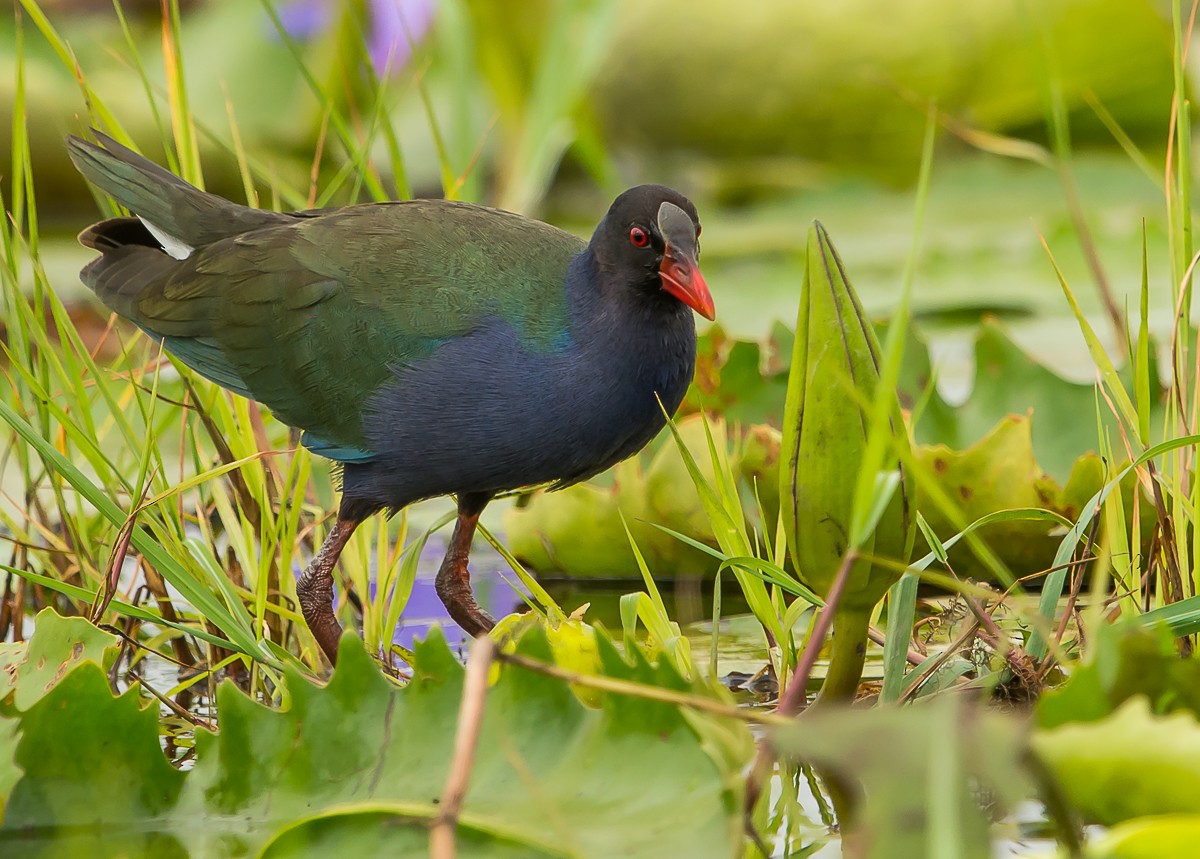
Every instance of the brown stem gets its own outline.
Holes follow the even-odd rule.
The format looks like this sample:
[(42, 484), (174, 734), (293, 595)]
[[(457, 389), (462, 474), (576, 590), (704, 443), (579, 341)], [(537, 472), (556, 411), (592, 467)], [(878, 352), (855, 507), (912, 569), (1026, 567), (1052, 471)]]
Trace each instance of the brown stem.
[(456, 852), (455, 834), (459, 815), (467, 790), (483, 717), (490, 669), (496, 650), (495, 642), (488, 635), (476, 639), (472, 645), (467, 665), (450, 769), (441, 795), (438, 814), (431, 827), (429, 846), (431, 859), (455, 859)]
[[(144, 579), (148, 590), (156, 600), (160, 612), (165, 620), (177, 624), (181, 622), (175, 610), (164, 580), (157, 570), (143, 560), (142, 569)], [(197, 659), (185, 635), (180, 634), (172, 637), (170, 643), (176, 660), (182, 665), (192, 668), (196, 666)]]
[[(857, 554), (851, 550), (844, 557), (828, 593), (825, 606), (819, 610), (811, 631), (790, 682), (779, 701), (776, 711), (783, 716), (791, 716), (807, 707), (807, 684), (821, 647), (832, 623), (834, 613), (843, 593)], [(751, 816), (775, 761), (774, 753), (766, 739), (759, 740), (758, 751), (754, 765), (747, 779), (744, 817), (747, 828), (751, 827)]]
[[(906, 661), (913, 666), (920, 666), (925, 660), (926, 656), (911, 647), (907, 649), (906, 657)], [(886, 634), (872, 626), (867, 633), (871, 641), (883, 647), (886, 640)]]

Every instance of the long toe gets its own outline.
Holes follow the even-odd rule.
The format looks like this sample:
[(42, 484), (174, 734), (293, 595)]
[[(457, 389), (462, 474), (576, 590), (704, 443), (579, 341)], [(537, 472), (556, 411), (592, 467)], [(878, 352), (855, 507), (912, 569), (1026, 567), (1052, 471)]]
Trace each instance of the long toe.
[(443, 600), (448, 612), (453, 620), (470, 635), (474, 637), (485, 635), (491, 631), (496, 624), (495, 619), (479, 605), (472, 595), (468, 593), (464, 599), (450, 600)]

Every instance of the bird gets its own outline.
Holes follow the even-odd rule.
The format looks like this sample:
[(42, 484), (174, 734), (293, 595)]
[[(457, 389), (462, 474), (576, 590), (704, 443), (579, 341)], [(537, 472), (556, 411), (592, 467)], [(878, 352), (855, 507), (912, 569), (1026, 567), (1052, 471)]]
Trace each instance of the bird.
[(301, 444), (339, 467), (341, 495), (334, 524), (297, 582), (297, 598), (307, 625), (329, 662), (335, 665), (342, 629), (334, 613), (333, 570), (354, 529), (372, 514), (392, 514), (419, 500), (450, 495), (457, 500), (457, 519), (434, 585), (451, 618), (473, 637), (488, 633), (496, 622), (474, 599), (467, 560), (480, 514), (494, 496), (530, 487), (560, 488), (596, 475), (645, 447), (677, 409), (694, 374), (697, 314), (712, 321), (715, 304), (698, 264), (701, 227), (695, 205), (682, 194), (664, 185), (640, 184), (618, 195), (587, 242), (550, 224), (498, 209), (443, 199), (410, 199), (286, 213), (241, 206), (193, 185), (95, 129), (93, 143), (73, 134), (66, 139), (69, 156), (84, 178), (132, 213), (91, 224), (78, 236), (82, 245), (100, 252), (79, 274), (105, 307), (131, 322), (197, 374), (269, 408), (276, 419), (301, 431)]

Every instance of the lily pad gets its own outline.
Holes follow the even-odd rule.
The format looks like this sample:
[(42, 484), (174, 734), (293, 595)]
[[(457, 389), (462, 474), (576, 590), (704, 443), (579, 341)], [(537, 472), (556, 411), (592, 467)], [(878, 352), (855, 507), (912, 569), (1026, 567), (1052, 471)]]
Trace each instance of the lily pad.
[[(1033, 420), (1026, 416), (1011, 416), (1004, 419), (983, 438), (961, 452), (942, 445), (920, 446), (915, 453), (942, 490), (954, 501), (964, 521), (969, 523), (996, 511), (1021, 508), (1043, 508), (1074, 522), (1091, 496), (1104, 484), (1104, 463), (1093, 453), (1078, 458), (1065, 487), (1041, 470), (1033, 449)], [(1017, 575), (1031, 574), (1048, 568), (1061, 539), (1061, 525), (1053, 520), (1024, 519), (993, 522), (976, 532)], [(933, 530), (943, 541), (960, 530), (930, 498), (928, 486), (918, 481), (917, 506)], [(949, 553), (952, 566), (962, 575), (983, 576), (985, 571), (966, 545), (955, 546)]]
[[(220, 733), (197, 731), (195, 768), (185, 773), (172, 769), (159, 749), (156, 708), (141, 708), (135, 691), (113, 698), (99, 665), (84, 661), (19, 718), (17, 760), (24, 772), (12, 790), (0, 832), (0, 855), (62, 857), (103, 855), (197, 857), (349, 855), (351, 849), (405, 856), (428, 856), (429, 823), (439, 814), (439, 801), (452, 758), (464, 672), (437, 631), (415, 649), (414, 678), (402, 689), (384, 676), (353, 635), (343, 639), (337, 672), (325, 687), (291, 671), (286, 675), (288, 709), (279, 711), (257, 703), (228, 683), (219, 690)], [(488, 693), (468, 790), (459, 820), (461, 856), (591, 856), (734, 855), (740, 847), (741, 771), (752, 754), (752, 741), (743, 724), (684, 712), (672, 705), (609, 693), (597, 710), (581, 703), (566, 683), (520, 668), (505, 665)], [(626, 663), (607, 639), (599, 637), (599, 662), (605, 675), (705, 695), (725, 696), (724, 691), (684, 680), (666, 664)], [(515, 652), (533, 660), (554, 661), (545, 636), (536, 628), (518, 641)]]
[(785, 326), (778, 323), (765, 343), (735, 339), (728, 336), (718, 323), (698, 338), (695, 376), (681, 407), (682, 413), (687, 414), (702, 411), (723, 416), (732, 422), (782, 425), (788, 366), (790, 362), (794, 334)]
[(1093, 859), (1163, 859), (1167, 857), (1192, 857), (1200, 840), (1200, 815), (1181, 814), (1177, 815), (1159, 815), (1132, 820), (1114, 827), (1095, 842), (1089, 845), (1087, 856)]
[[(960, 450), (984, 437), (1001, 420), (1010, 415), (1033, 415), (1032, 448), (1041, 467), (1059, 481), (1068, 480), (1080, 456), (1097, 448), (1097, 419), (1114, 440), (1118, 437), (1115, 418), (1103, 400), (1098, 407), (1095, 384), (1068, 381), (1030, 356), (1015, 343), (997, 320), (984, 320), (975, 342), (975, 375), (968, 400), (953, 409), (943, 404), (931, 409), (931, 421), (920, 420), (913, 429), (918, 443), (926, 444), (941, 443)], [(1162, 406), (1156, 397), (1150, 425), (1160, 425)], [(1132, 387), (1127, 368), (1122, 375), (1129, 391)], [(1151, 361), (1151, 378), (1157, 380), (1157, 365)]]
[[(652, 526), (660, 523), (708, 545), (717, 545), (678, 450), (672, 441), (666, 440), (616, 467), (610, 486), (595, 481), (576, 485), (551, 493), (533, 493), (523, 505), (506, 510), (504, 525), (507, 544), (514, 555), (535, 570), (559, 572), (572, 577), (595, 578), (637, 577), (638, 569), (625, 529), (626, 523), (650, 569), (657, 575), (697, 575), (716, 567), (713, 558)], [(679, 421), (679, 430), (710, 480), (713, 474), (702, 416), (693, 415)], [(711, 422), (715, 439), (727, 437), (724, 421)]]
[(186, 776), (172, 768), (159, 748), (157, 707), (142, 708), (136, 690), (114, 698), (102, 669), (90, 661), (74, 669), (21, 718), (16, 761), (23, 771), (8, 799), (0, 832), (0, 855), (68, 859), (98, 856), (150, 856), (171, 859), (188, 856), (167, 823)]

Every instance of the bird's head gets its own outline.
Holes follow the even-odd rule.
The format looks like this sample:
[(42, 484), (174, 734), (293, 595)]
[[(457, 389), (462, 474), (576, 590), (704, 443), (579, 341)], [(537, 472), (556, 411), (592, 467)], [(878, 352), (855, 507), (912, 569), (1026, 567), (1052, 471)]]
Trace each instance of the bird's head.
[(695, 206), (683, 195), (663, 185), (640, 185), (626, 191), (617, 197), (596, 230), (591, 243), (592, 252), (602, 269), (616, 273), (636, 287), (662, 291), (684, 303), (709, 320), (715, 319), (714, 303), (697, 263), (700, 226)]

